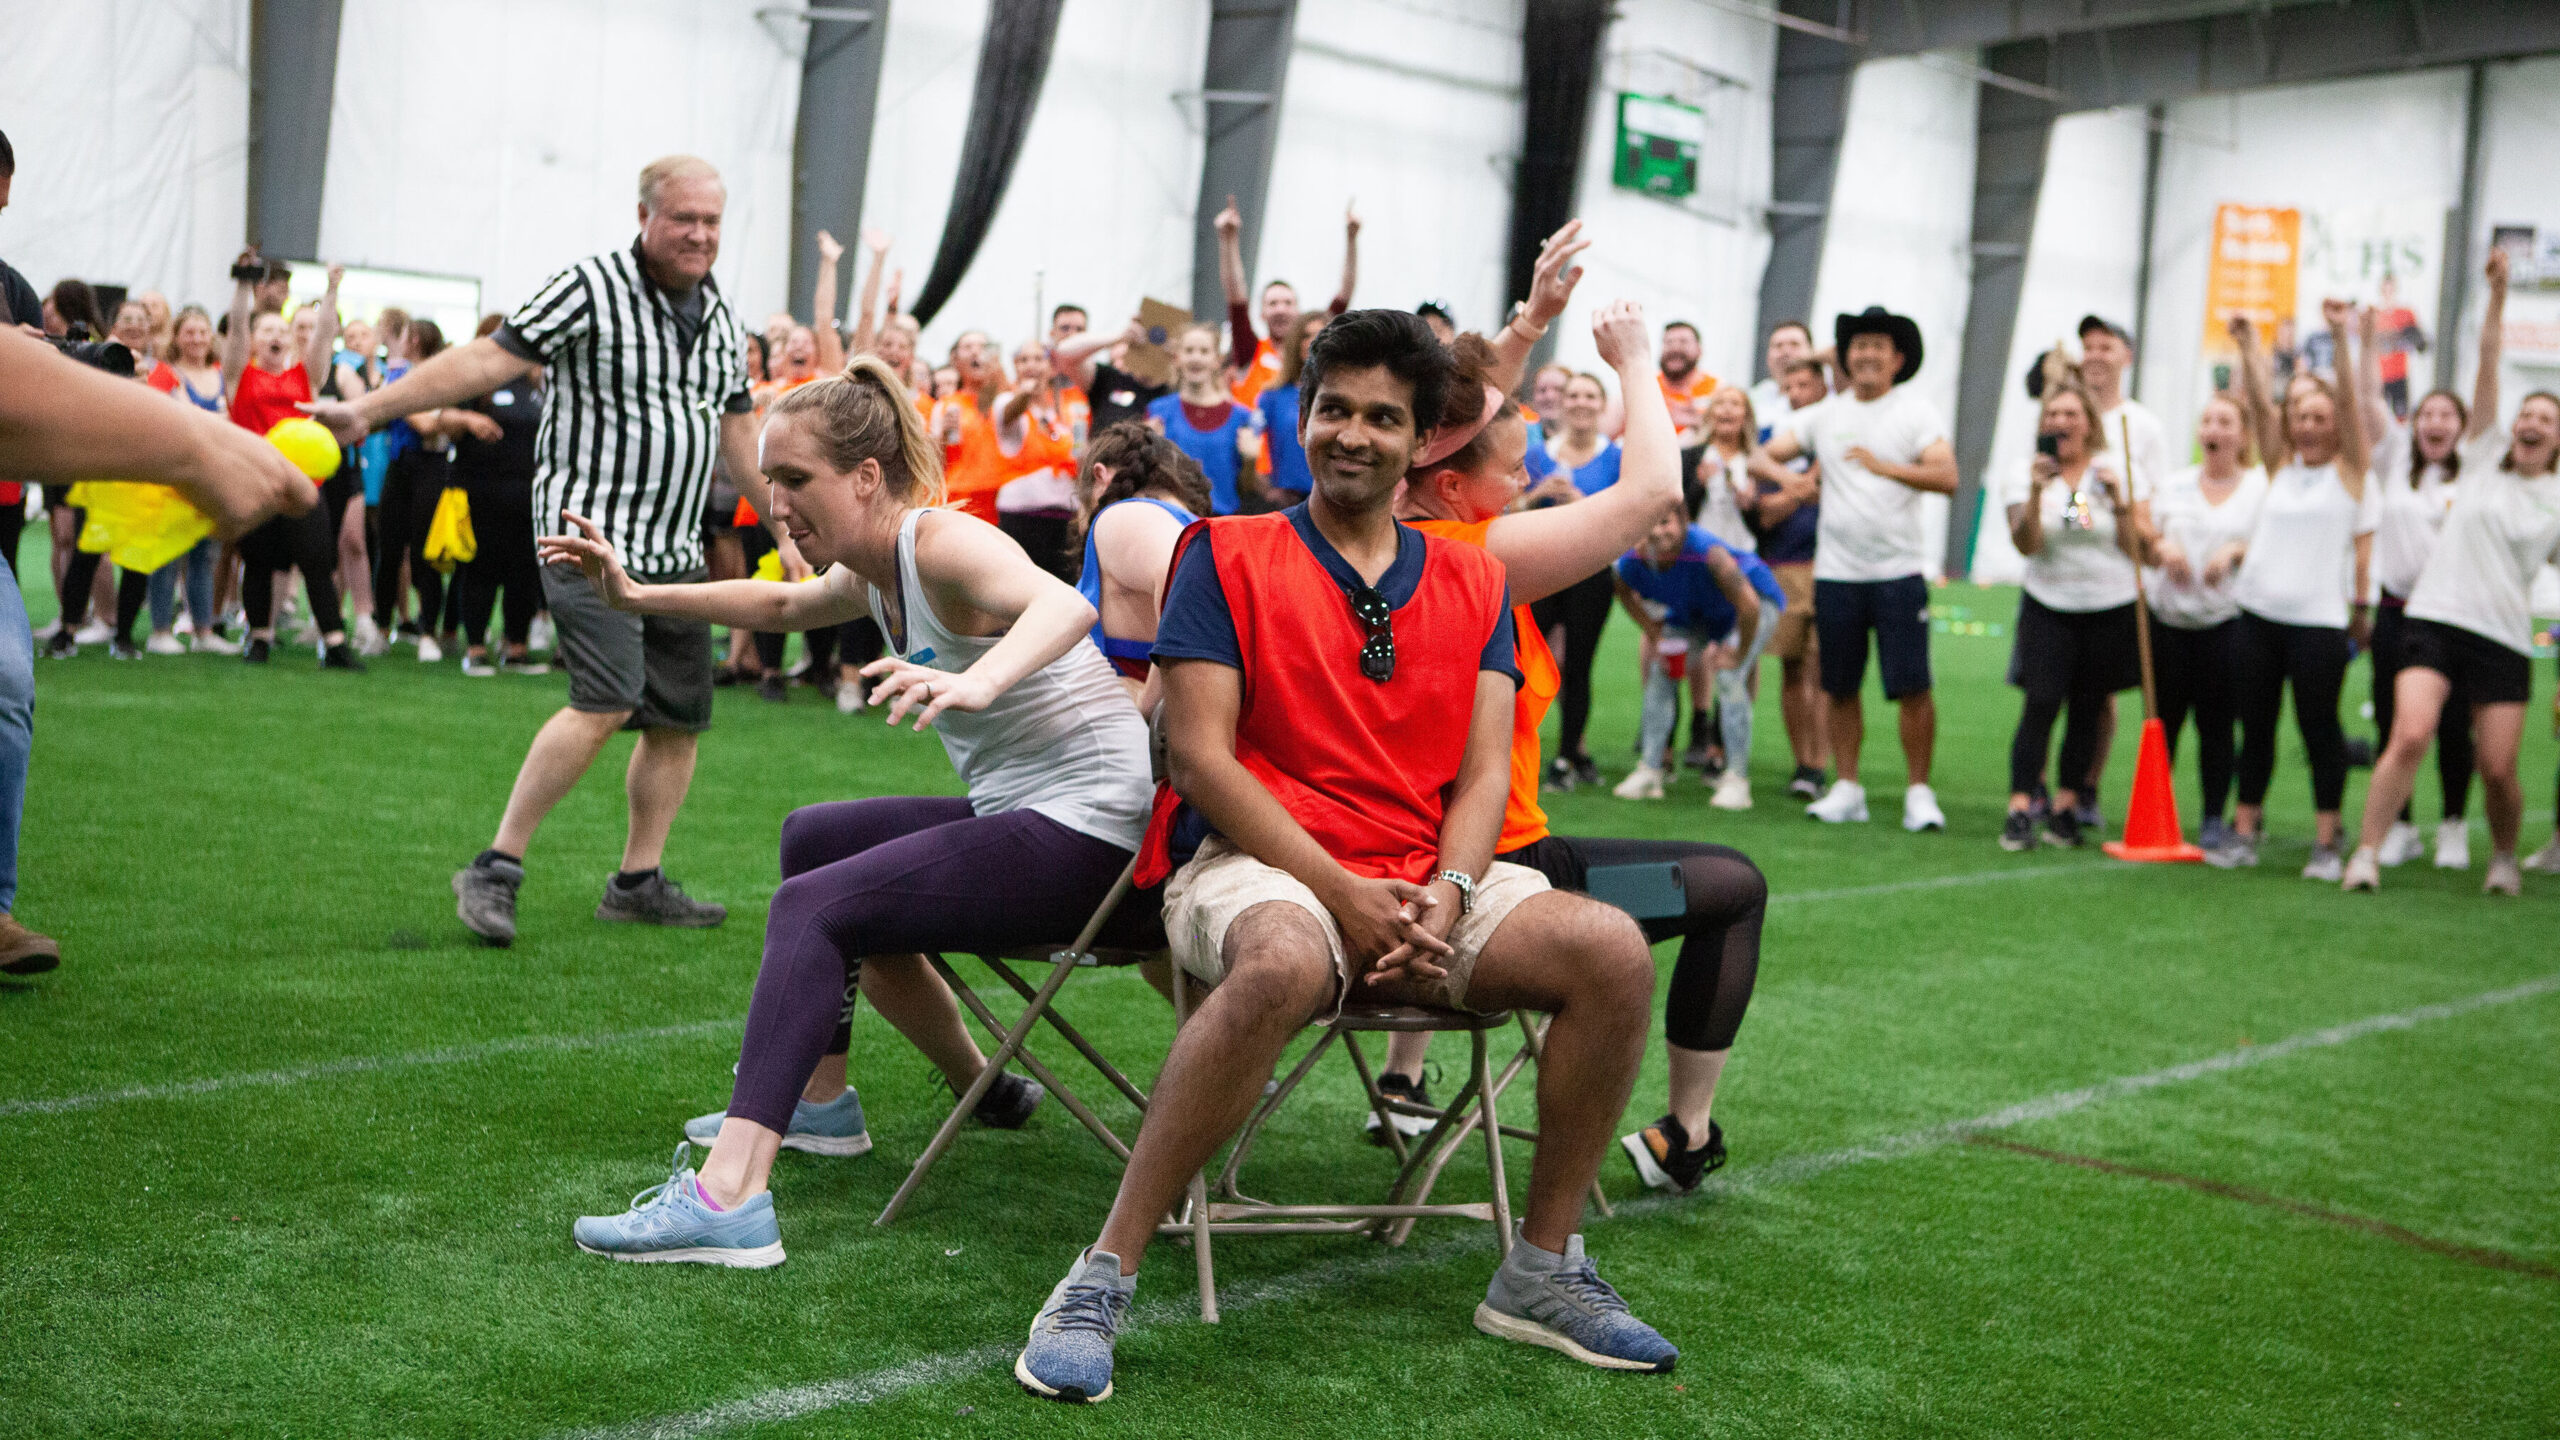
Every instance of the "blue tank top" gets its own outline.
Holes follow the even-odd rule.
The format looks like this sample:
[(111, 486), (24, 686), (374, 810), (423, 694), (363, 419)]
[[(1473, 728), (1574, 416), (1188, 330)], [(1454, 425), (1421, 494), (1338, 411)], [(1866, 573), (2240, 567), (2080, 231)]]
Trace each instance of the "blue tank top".
[[(1620, 477), (1623, 452), (1620, 442), (1611, 439), (1593, 458), (1568, 473), (1575, 486), (1586, 496), (1599, 493), (1615, 484)], [(1562, 467), (1541, 441), (1533, 441), (1524, 458), (1525, 466), (1533, 480), (1542, 480)]]
[(1312, 490), (1312, 476), (1298, 433), (1300, 395), (1296, 384), (1269, 387), (1258, 398), (1271, 465), (1267, 483), (1273, 489), (1303, 496)]
[(1226, 420), (1215, 430), (1204, 431), (1191, 426), (1178, 393), (1161, 397), (1148, 405), (1148, 414), (1162, 425), (1165, 435), (1199, 464), (1210, 483), (1213, 513), (1220, 515), (1234, 514), (1240, 507), (1238, 486), (1241, 462), (1236, 436), (1247, 427), (1254, 412), (1230, 401)]
[(1153, 641), (1115, 638), (1106, 634), (1101, 620), (1103, 575), (1095, 535), (1102, 516), (1124, 505), (1136, 503), (1155, 505), (1187, 527), (1199, 518), (1181, 505), (1151, 496), (1139, 496), (1120, 500), (1096, 513), (1086, 533), (1082, 568), (1077, 589), (1096, 610), (1097, 619), (1090, 632), (1094, 642), (1117, 669), (1125, 662), (1141, 666), (1151, 660)]
[(224, 415), (223, 393), (219, 387), (209, 396), (197, 390), (181, 372), (179, 379), (186, 400), (198, 408), (217, 415)]

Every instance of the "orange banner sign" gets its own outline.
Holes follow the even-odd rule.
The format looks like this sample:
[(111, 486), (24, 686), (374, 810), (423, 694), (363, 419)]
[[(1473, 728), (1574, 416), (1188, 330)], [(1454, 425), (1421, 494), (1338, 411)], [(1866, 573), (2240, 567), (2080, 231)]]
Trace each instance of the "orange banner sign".
[(2290, 320), (2295, 315), (2301, 224), (2299, 210), (2223, 203), (2216, 211), (2210, 256), (2201, 349), (2207, 357), (2226, 358), (2235, 353), (2227, 328), (2231, 315), (2242, 314), (2255, 325), (2262, 340), (2273, 335), (2279, 321)]

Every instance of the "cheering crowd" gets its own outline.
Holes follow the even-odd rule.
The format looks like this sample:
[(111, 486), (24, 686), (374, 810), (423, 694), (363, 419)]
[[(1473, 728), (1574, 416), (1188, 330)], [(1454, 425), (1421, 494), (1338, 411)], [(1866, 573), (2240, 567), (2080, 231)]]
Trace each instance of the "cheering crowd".
[[(1554, 834), (1540, 795), (1607, 782), (1586, 740), (1599, 650), (1614, 612), (1639, 630), (1637, 760), (1612, 793), (1644, 803), (1697, 770), (1720, 810), (1750, 809), (1754, 697), (1773, 655), (1794, 796), (1817, 822), (1866, 822), (1864, 682), (1872, 654), (1904, 760), (1903, 828), (1940, 831), (1924, 496), (1959, 488), (1946, 422), (1909, 384), (1925, 362), (1919, 326), (1881, 307), (1767, 335), (1767, 380), (1747, 389), (1704, 373), (1696, 328), (1601, 304), (1591, 331), (1608, 376), (1530, 363), (1582, 279), (1578, 221), (1546, 242), (1529, 292), (1491, 335), (1461, 331), (1444, 310), (1353, 309), (1360, 221), (1347, 214), (1341, 287), (1319, 312), (1278, 279), (1249, 293), (1233, 203), (1217, 217), (1228, 325), (1097, 327), (1073, 304), (1018, 346), (973, 329), (931, 366), (876, 235), (848, 327), (836, 320), (842, 248), (821, 232), (814, 314), (745, 329), (713, 279), (727, 189), (707, 162), (670, 156), (641, 172), (634, 243), (578, 261), (463, 344), (398, 311), (345, 321), (334, 269), (318, 299), (289, 309), (284, 267), (244, 253), (224, 316), (133, 297), (109, 320), (78, 280), (30, 302), (46, 335), (115, 340), (142, 384), (262, 435), (308, 415), (336, 440), (314, 504), (109, 577), (120, 525), (94, 490), (47, 490), (62, 607), (52, 654), (104, 637), (118, 655), (199, 649), (270, 660), (295, 589), (323, 668), (356, 671), (402, 642), (473, 675), (565, 668), (568, 701), (533, 737), (488, 845), (451, 877), (460, 919), (489, 944), (513, 944), (528, 853), (544, 819), (620, 730), (635, 729), (626, 842), (597, 919), (707, 928), (727, 913), (669, 880), (660, 862), (724, 680), (787, 698), (786, 635), (803, 635), (802, 683), (941, 738), (967, 796), (849, 799), (793, 812), (729, 1102), (684, 1127), (709, 1158), (572, 1234), (597, 1255), (755, 1267), (784, 1262), (770, 1175), (779, 1148), (858, 1155), (870, 1144), (846, 1070), (853, 998), (864, 995), (992, 1125), (1020, 1126), (1046, 1097), (1027, 1077), (993, 1076), (926, 954), (1054, 943), (1135, 878), (1114, 923), (1208, 992), (1177, 1033), (1113, 1206), (1036, 1316), (1015, 1374), (1038, 1395), (1099, 1401), (1148, 1241), (1259, 1097), (1285, 1044), (1352, 998), (1546, 1015), (1528, 1209), (1473, 1318), (1480, 1329), (1610, 1369), (1668, 1372), (1679, 1352), (1600, 1277), (1579, 1233), (1583, 1202), (1614, 1143), (1649, 1186), (1685, 1194), (1727, 1158), (1714, 1092), (1754, 989), (1767, 887), (1748, 857), (1720, 844)], [(2393, 421), (2371, 312), (2325, 307), (2332, 374), (2301, 364), (2280, 391), (2258, 337), (2237, 321), (2238, 387), (2203, 407), (2189, 466), (2125, 387), (2131, 337), (2094, 315), (2032, 370), (2039, 438), (1995, 488), (2026, 569), (2010, 677), (2021, 693), (2002, 846), (2078, 845), (2094, 827), (2117, 694), (2141, 683), (2144, 625), (2171, 742), (2193, 721), (2212, 862), (2255, 865), (2289, 686), (2318, 821), (2309, 877), (2366, 889), (2421, 848), (2405, 801), (2431, 741), (2446, 792), (2436, 862), (2468, 866), (2463, 796), (2480, 776), (2493, 844), (2486, 889), (2516, 894), (2532, 581), (2560, 548), (2560, 399), (2537, 391), (2500, 424), (2497, 344), (2506, 270), (2495, 256), (2474, 396), (2429, 393)], [(2342, 682), (2354, 647), (2370, 646), (2385, 738), (2356, 842), (2346, 836)], [(1620, 1136), (1655, 1002), (1650, 942), (1681, 940), (1661, 1011), (1670, 1069), (1658, 1119)], [(1650, 863), (1677, 874), (1678, 905), (1642, 923), (1582, 892), (1593, 868)], [(1426, 1107), (1420, 1034), (1396, 1037), (1380, 1091)], [(2560, 871), (2560, 840), (2526, 863)]]

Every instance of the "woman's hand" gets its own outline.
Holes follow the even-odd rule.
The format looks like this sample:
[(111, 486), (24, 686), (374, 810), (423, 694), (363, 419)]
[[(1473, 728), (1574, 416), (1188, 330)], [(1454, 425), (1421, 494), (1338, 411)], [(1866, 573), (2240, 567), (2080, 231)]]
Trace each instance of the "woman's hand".
[(1541, 331), (1562, 314), (1584, 272), (1573, 260), (1592, 243), (1581, 238), (1582, 222), (1578, 219), (1569, 221), (1546, 241), (1534, 267), (1532, 285), (1522, 318)]
[(1708, 668), (1715, 671), (1730, 671), (1742, 668), (1742, 652), (1738, 647), (1719, 641), (1710, 644), (1706, 649), (1704, 658)]
[(565, 510), (561, 516), (579, 533), (543, 536), (536, 539), (538, 558), (544, 563), (575, 563), (611, 607), (619, 611), (636, 611), (640, 588), (630, 579), (614, 546), (605, 539), (594, 521)]
[(2163, 539), (2159, 544), (2156, 552), (2158, 566), (2166, 577), (2174, 583), (2182, 585), (2193, 584), (2195, 578), (2188, 558), (2182, 547), (2174, 541)]
[(2217, 586), (2223, 583), (2230, 577), (2244, 553), (2244, 548), (2236, 543), (2224, 547), (2209, 557), (2203, 571), (2204, 582), (2210, 586)]
[(1619, 300), (1600, 307), (1593, 313), (1592, 322), (1594, 341), (1601, 359), (1614, 370), (1625, 371), (1632, 367), (1649, 367), (1651, 363), (1650, 341), (1641, 306), (1631, 301)]
[(885, 656), (864, 667), (860, 673), (869, 680), (868, 703), (889, 706), (885, 722), (894, 728), (912, 710), (915, 714), (912, 730), (921, 731), (946, 710), (984, 711), (998, 695), (994, 686), (965, 672), (955, 674)]
[(1567, 473), (1559, 470), (1537, 483), (1523, 497), (1524, 501), (1533, 504), (1553, 504), (1570, 503), (1582, 498), (1581, 492)]
[(2031, 462), (2031, 477), (2038, 488), (2060, 479), (2063, 473), (2059, 459), (2039, 451)]
[(455, 427), (482, 443), (496, 443), (503, 439), (503, 429), (495, 419), (481, 412), (449, 408), (444, 415)]

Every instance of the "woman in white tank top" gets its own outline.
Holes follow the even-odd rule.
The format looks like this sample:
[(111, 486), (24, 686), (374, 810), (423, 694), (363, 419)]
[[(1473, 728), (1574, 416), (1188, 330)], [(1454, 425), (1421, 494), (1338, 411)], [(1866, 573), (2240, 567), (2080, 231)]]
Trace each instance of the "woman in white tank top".
[[(994, 526), (937, 505), (942, 497), (940, 455), (904, 387), (879, 359), (863, 356), (841, 375), (795, 388), (772, 405), (760, 445), (777, 518), (821, 575), (801, 585), (750, 580), (663, 586), (634, 584), (589, 521), (568, 517), (583, 534), (542, 540), (547, 560), (577, 562), (615, 608), (781, 632), (876, 618), (891, 652), (863, 670), (889, 724), (937, 729), (969, 798), (890, 797), (806, 806), (785, 820), (781, 840), (783, 883), (774, 896), (730, 1105), (685, 1127), (712, 1149), (699, 1177), (683, 1169), (634, 1212), (580, 1219), (573, 1233), (583, 1249), (619, 1257), (760, 1266), (783, 1260), (766, 1181), (779, 1147), (848, 1155), (869, 1149), (858, 1103), (837, 1062), (848, 1035), (850, 981), (964, 1093), (986, 1069), (952, 998), (921, 952), (1044, 945), (1074, 935), (1126, 870), (1144, 830), (1152, 794), (1144, 723), (1088, 636), (1095, 609)], [(990, 1124), (1020, 1126), (1043, 1092), (1023, 1078), (1000, 1074), (985, 1086), (976, 1113)]]

